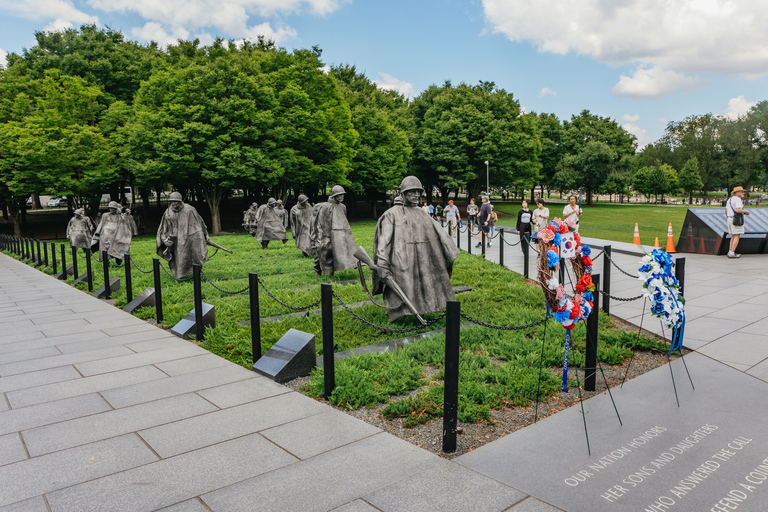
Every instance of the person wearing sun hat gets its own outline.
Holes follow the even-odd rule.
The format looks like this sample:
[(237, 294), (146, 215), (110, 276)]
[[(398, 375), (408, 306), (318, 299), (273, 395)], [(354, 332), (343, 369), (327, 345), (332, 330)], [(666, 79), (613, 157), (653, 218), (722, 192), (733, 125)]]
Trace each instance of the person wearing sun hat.
[(735, 253), (739, 243), (740, 235), (745, 233), (744, 223), (737, 225), (734, 224), (734, 218), (737, 213), (749, 216), (749, 212), (743, 208), (744, 206), (742, 199), (745, 192), (744, 187), (738, 186), (732, 190), (732, 195), (726, 203), (726, 213), (728, 229), (731, 238), (728, 255), (728, 258), (738, 258), (742, 255)]
[(449, 236), (453, 237), (457, 230), (457, 224), (460, 219), (460, 213), (458, 208), (454, 204), (453, 200), (448, 200), (448, 206), (445, 207), (444, 212), (445, 218), (448, 223)]

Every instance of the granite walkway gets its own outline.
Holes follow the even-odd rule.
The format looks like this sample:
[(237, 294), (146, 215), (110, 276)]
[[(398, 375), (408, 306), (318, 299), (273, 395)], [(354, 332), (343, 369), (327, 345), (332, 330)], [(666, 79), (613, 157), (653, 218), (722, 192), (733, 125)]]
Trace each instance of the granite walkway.
[(455, 462), (444, 459), (203, 350), (0, 253), (0, 511), (242, 511), (403, 511), (456, 510), (533, 512), (558, 510), (522, 492)]

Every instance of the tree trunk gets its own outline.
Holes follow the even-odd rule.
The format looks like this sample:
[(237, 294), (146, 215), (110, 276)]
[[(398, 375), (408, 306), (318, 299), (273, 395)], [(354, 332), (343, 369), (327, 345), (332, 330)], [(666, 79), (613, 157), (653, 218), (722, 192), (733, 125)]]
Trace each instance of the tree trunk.
[(35, 209), (39, 209), (42, 208), (40, 199), (40, 195), (39, 192), (34, 192), (32, 195), (32, 201), (33, 205), (31, 206)]
[(23, 208), (18, 204), (14, 204), (13, 202), (9, 202), (7, 206), (8, 206), (9, 213), (13, 221), (14, 236), (21, 237), (22, 214)]
[(211, 215), (212, 222), (211, 229), (213, 235), (218, 235), (221, 231), (221, 226), (220, 207), (223, 191), (218, 184), (213, 184), (209, 185), (203, 184), (198, 192), (199, 196), (205, 199), (208, 204)]
[(689, 191), (689, 205), (692, 205), (693, 197), (693, 191)]

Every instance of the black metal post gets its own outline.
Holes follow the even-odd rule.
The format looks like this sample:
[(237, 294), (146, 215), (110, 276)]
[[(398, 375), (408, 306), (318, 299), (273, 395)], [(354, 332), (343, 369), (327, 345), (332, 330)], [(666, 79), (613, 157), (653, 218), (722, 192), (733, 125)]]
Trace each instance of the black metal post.
[(472, 234), (469, 223), (468, 222), (467, 233), (467, 250), (468, 254), (472, 255)]
[(587, 340), (585, 354), (585, 372), (584, 387), (585, 391), (595, 391), (597, 364), (598, 329), (600, 302), (600, 274), (593, 274), (592, 279), (595, 289), (593, 296), (593, 308), (587, 320)]
[(25, 243), (25, 247), (24, 256), (25, 259), (29, 259), (31, 257), (30, 254), (29, 239), (27, 238), (24, 239)]
[(260, 324), (258, 277), (258, 273), (249, 273), (249, 286), (250, 308), (250, 318), (252, 349), (252, 358), (254, 363), (260, 359), (262, 355)]
[(28, 249), (29, 247), (28, 259), (32, 261), (33, 262), (35, 261), (34, 244), (34, 240), (30, 239), (28, 239)]
[(46, 268), (49, 266), (48, 249), (47, 250), (48, 245), (45, 243), (43, 243), (44, 263), (44, 264)]
[(92, 253), (90, 248), (85, 248), (86, 262), (86, 268), (88, 289), (89, 293), (93, 291), (93, 285), (92, 262)]
[(565, 265), (566, 263), (562, 258), (559, 264), (558, 278), (560, 283), (564, 286), (565, 286)]
[(59, 278), (66, 281), (68, 272), (67, 273), (66, 254), (65, 244), (60, 244), (61, 255), (61, 259), (62, 271)]
[(448, 301), (446, 306), (445, 349), (444, 388), (443, 442), (442, 450), (447, 453), (454, 452), (456, 447), (458, 397), (459, 365), (460, 339), (460, 319), (461, 303), (457, 301)]
[(499, 236), (500, 240), (499, 245), (499, 264), (504, 267), (504, 254), (505, 246), (504, 235), (504, 231), (500, 229), (499, 232)]
[(126, 302), (129, 303), (133, 300), (132, 285), (131, 265), (130, 254), (124, 254), (125, 277), (126, 281)]
[(680, 294), (684, 296), (685, 271), (685, 257), (680, 257), (675, 259), (675, 276), (679, 282)]
[(335, 387), (335, 359), (334, 354), (333, 323), (332, 290), (332, 285), (324, 282), (321, 286), (321, 305), (322, 325), (323, 347), (324, 395), (327, 400), (331, 396)]
[(56, 249), (55, 244), (53, 241), (51, 244), (52, 264), (53, 273), (54, 277), (56, 276), (57, 272), (57, 268)]
[(72, 253), (73, 265), (73, 274), (74, 278), (80, 277), (79, 276), (78, 268), (77, 255), (77, 247), (73, 246), (71, 248)]
[(203, 310), (202, 303), (201, 278), (201, 273), (202, 265), (198, 264), (193, 264), (193, 279), (194, 301), (195, 320), (196, 328), (196, 336), (198, 343), (204, 339)]
[(155, 295), (156, 317), (157, 323), (161, 323), (163, 320), (162, 297), (161, 288), (160, 267), (160, 263), (158, 258), (153, 258), (153, 265), (154, 281)]
[(486, 232), (481, 228), (480, 227), (481, 235), (481, 253), (485, 258), (486, 250), (486, 244), (487, 246), (486, 237)]
[(603, 258), (603, 290), (604, 294), (602, 307), (604, 312), (608, 315), (610, 315), (610, 298), (608, 294), (610, 294), (611, 276), (611, 264), (610, 259), (612, 254), (611, 251), (611, 245), (607, 245), (604, 247)]
[(105, 294), (105, 299), (109, 300), (111, 297), (111, 291), (109, 271), (109, 257), (106, 250), (102, 250), (101, 254), (103, 269), (104, 278)]
[(456, 231), (456, 235), (457, 247), (460, 251), (461, 247), (460, 241), (461, 235), (460, 229), (458, 224), (457, 222)]
[(36, 266), (41, 266), (39, 265), (43, 264), (43, 260), (41, 250), (41, 245), (40, 240), (36, 240), (37, 254), (37, 262)]
[(529, 247), (530, 249), (529, 239), (525, 235), (525, 231), (521, 235), (521, 243), (523, 251), (524, 261), (524, 270), (523, 274), (525, 278), (529, 278)]

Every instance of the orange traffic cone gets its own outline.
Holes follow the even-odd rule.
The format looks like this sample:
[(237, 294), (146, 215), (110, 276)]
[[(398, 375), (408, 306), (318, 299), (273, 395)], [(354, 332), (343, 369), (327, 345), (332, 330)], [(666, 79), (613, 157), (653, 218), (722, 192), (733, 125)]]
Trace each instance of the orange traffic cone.
[(704, 237), (701, 237), (699, 246), (698, 251), (699, 254), (706, 254), (706, 250), (704, 241)]
[(672, 225), (670, 221), (668, 228), (666, 248), (665, 251), (668, 253), (677, 253), (675, 246), (674, 241), (674, 237)]
[(640, 245), (641, 245), (639, 234), (638, 222), (637, 224), (636, 222), (634, 229), (633, 244)]
[(694, 241), (692, 228), (692, 224), (690, 221), (689, 224), (687, 231), (686, 241), (685, 252), (692, 253), (694, 252)]
[(660, 248), (658, 237), (655, 238), (654, 247), (659, 248)]

